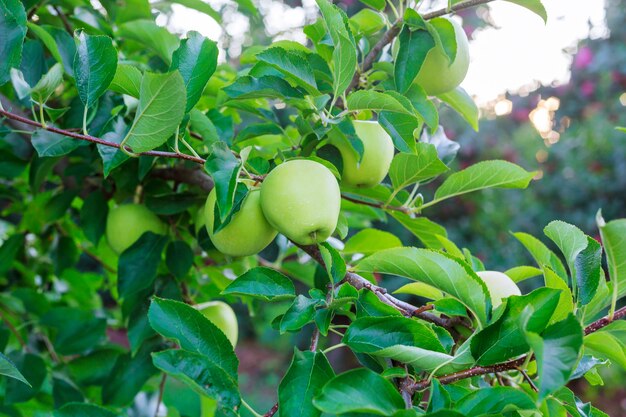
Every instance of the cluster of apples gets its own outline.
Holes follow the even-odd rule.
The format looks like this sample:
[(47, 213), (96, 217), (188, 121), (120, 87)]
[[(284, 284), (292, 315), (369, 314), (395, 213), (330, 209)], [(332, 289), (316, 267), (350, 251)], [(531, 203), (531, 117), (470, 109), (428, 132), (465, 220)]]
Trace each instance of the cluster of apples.
[[(216, 195), (214, 190), (209, 194), (205, 207), (205, 223), (211, 241), (220, 252), (230, 256), (247, 256), (260, 252), (280, 233), (299, 245), (310, 245), (325, 241), (334, 231), (337, 225), (341, 202), (341, 195), (338, 181), (330, 170), (321, 163), (305, 159), (293, 159), (280, 164), (269, 173), (262, 183), (260, 188), (251, 190), (245, 198), (240, 209), (227, 226), (214, 233)], [(329, 143), (338, 148), (343, 160), (342, 184), (355, 187), (371, 187), (381, 182), (387, 174), (394, 154), (393, 142), (383, 128), (375, 121), (353, 121), (357, 136), (363, 141), (364, 152), (360, 163), (355, 151), (344, 137), (332, 137)]]

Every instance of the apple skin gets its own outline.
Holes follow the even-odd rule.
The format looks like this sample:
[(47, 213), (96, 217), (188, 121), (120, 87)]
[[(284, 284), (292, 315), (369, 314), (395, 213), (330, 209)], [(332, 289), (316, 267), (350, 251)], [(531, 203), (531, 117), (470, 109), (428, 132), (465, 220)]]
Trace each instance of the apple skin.
[(433, 47), (428, 53), (424, 62), (414, 82), (422, 87), (431, 96), (442, 94), (453, 90), (461, 84), (467, 74), (469, 66), (469, 44), (468, 39), (463, 29), (458, 23), (453, 20), (449, 20), (452, 24), (454, 28), (457, 45), (457, 51), (455, 59), (450, 66), (449, 60), (442, 47), (438, 46)]
[(261, 205), (268, 222), (281, 233), (296, 243), (302, 245), (310, 245), (325, 241), (335, 230), (340, 210), (341, 196), (338, 182), (330, 170), (323, 165), (315, 161), (299, 159), (285, 162), (279, 165), (268, 174), (261, 186)]
[(491, 299), (493, 308), (497, 308), (501, 304), (503, 299), (513, 295), (521, 295), (521, 291), (514, 281), (504, 273), (496, 271), (480, 271), (475, 273), (483, 280), (487, 287), (491, 296)]
[(223, 254), (234, 257), (239, 257), (253, 255), (259, 252), (271, 243), (278, 233), (268, 222), (264, 216), (260, 202), (260, 190), (251, 190), (245, 198), (239, 211), (235, 213), (229, 224), (215, 234), (213, 230), (214, 224), (214, 213), (216, 201), (216, 193), (214, 188), (210, 193), (205, 204), (204, 215), (205, 223), (209, 237), (216, 248)]
[(125, 204), (116, 207), (110, 210), (107, 218), (106, 233), (107, 240), (111, 248), (119, 255), (123, 252), (140, 238), (145, 233), (149, 231), (154, 233), (163, 235), (167, 234), (167, 225), (161, 221), (159, 217), (142, 204)]
[(342, 157), (343, 165), (341, 184), (353, 187), (369, 188), (377, 185), (387, 176), (394, 153), (394, 147), (392, 139), (380, 124), (375, 121), (365, 121), (355, 120), (353, 123), (356, 133), (363, 143), (364, 151), (362, 159), (359, 164), (356, 152), (344, 137), (336, 137), (331, 139), (330, 144), (337, 147)]
[(238, 338), (238, 323), (236, 315), (232, 308), (227, 304), (221, 301), (212, 301), (196, 305), (195, 308), (198, 310), (209, 320), (224, 333), (234, 348), (236, 346)]

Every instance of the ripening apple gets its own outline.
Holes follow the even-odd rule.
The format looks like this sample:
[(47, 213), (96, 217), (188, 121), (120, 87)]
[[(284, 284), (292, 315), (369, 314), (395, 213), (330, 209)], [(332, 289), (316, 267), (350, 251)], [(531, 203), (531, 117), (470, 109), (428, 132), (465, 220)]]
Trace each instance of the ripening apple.
[(140, 238), (145, 233), (149, 231), (158, 234), (165, 235), (167, 232), (167, 227), (159, 218), (159, 217), (142, 204), (125, 204), (116, 207), (110, 210), (107, 218), (106, 233), (106, 237), (109, 244), (114, 251), (119, 254), (123, 252)]
[(387, 174), (394, 154), (394, 147), (392, 139), (379, 123), (375, 121), (367, 121), (355, 120), (353, 123), (356, 134), (363, 143), (364, 152), (360, 164), (356, 152), (345, 138), (340, 136), (331, 138), (330, 144), (337, 147), (342, 157), (343, 165), (342, 176), (341, 183), (353, 187), (372, 187), (379, 184), (383, 180)]
[(261, 186), (261, 205), (264, 214), (270, 224), (286, 237), (299, 244), (306, 245), (314, 244), (325, 241), (335, 230), (340, 210), (341, 196), (338, 182), (330, 170), (320, 163), (310, 160), (298, 159), (288, 161), (279, 165), (268, 174)]
[(209, 320), (224, 333), (234, 348), (236, 345), (238, 338), (238, 324), (236, 315), (232, 308), (227, 304), (221, 301), (211, 301), (194, 306), (198, 310)]
[(509, 296), (516, 295), (521, 295), (521, 291), (514, 281), (504, 273), (496, 271), (480, 271), (476, 274), (483, 280), (487, 287), (491, 296), (493, 308), (497, 307), (502, 303), (502, 299), (508, 298)]
[(419, 72), (413, 82), (419, 85), (430, 95), (439, 95), (453, 90), (461, 84), (467, 73), (469, 66), (469, 44), (468, 39), (462, 27), (456, 21), (449, 19), (454, 29), (457, 46), (456, 56), (453, 62), (451, 63), (441, 44), (434, 46), (428, 53)]
[(221, 230), (214, 232), (216, 193), (214, 188), (207, 198), (204, 213), (205, 223), (209, 237), (216, 248), (225, 255), (236, 257), (254, 255), (262, 250), (271, 243), (277, 234), (276, 230), (270, 225), (264, 216), (260, 202), (260, 193), (258, 189), (250, 191), (246, 196), (239, 211), (234, 214), (230, 222)]

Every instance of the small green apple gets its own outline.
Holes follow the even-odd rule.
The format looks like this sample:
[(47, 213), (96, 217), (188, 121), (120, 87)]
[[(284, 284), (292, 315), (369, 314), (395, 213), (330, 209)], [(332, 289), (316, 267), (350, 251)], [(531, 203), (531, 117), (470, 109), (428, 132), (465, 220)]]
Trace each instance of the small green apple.
[(502, 299), (508, 298), (509, 296), (516, 295), (521, 295), (521, 291), (514, 281), (504, 273), (496, 271), (480, 271), (476, 273), (485, 283), (489, 291), (493, 307), (494, 308), (498, 307), (502, 302)]
[(288, 238), (301, 245), (309, 245), (325, 241), (335, 230), (340, 210), (341, 196), (338, 182), (330, 170), (320, 163), (310, 160), (299, 159), (287, 161), (279, 165), (268, 174), (261, 186), (261, 205), (266, 218), (271, 225)]
[(238, 324), (236, 315), (232, 308), (227, 304), (221, 301), (212, 301), (196, 305), (195, 308), (198, 310), (209, 320), (224, 333), (234, 348), (236, 345), (238, 338)]
[(392, 139), (379, 123), (375, 121), (367, 121), (355, 120), (353, 123), (356, 134), (363, 143), (364, 152), (360, 164), (358, 161), (358, 155), (347, 140), (344, 137), (338, 136), (332, 138), (330, 144), (337, 147), (342, 157), (343, 163), (342, 178), (341, 183), (353, 187), (372, 187), (379, 184), (385, 177), (388, 173), (390, 165), (394, 155), (394, 147)]
[(418, 74), (413, 82), (419, 85), (430, 95), (436, 95), (448, 92), (459, 86), (466, 76), (469, 66), (469, 44), (468, 39), (462, 27), (458, 23), (453, 20), (449, 19), (454, 29), (457, 46), (457, 50), (455, 59), (451, 64), (441, 45), (437, 45), (429, 51)]
[(107, 218), (106, 233), (107, 240), (112, 249), (119, 254), (123, 252), (134, 243), (145, 233), (149, 231), (158, 234), (166, 235), (167, 231), (167, 226), (161, 221), (157, 215), (152, 212), (146, 207), (140, 204), (125, 204), (116, 207), (110, 210)]
[(251, 190), (245, 198), (239, 211), (234, 214), (230, 222), (222, 229), (215, 233), (213, 230), (216, 199), (216, 193), (214, 188), (209, 194), (205, 206), (204, 215), (206, 228), (210, 238), (215, 247), (223, 254), (235, 257), (254, 255), (259, 252), (271, 243), (278, 233), (268, 222), (264, 216), (260, 202), (260, 190)]

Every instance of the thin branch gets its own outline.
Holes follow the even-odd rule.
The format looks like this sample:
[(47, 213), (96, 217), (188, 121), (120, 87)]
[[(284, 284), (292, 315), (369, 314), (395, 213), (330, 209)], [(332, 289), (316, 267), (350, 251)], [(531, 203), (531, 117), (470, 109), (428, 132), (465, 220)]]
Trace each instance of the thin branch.
[[(442, 376), (437, 378), (441, 384), (448, 384), (456, 382), (460, 380), (482, 375), (508, 371), (516, 370), (524, 364), (528, 358), (528, 354), (519, 358), (494, 365), (484, 367), (480, 366), (473, 367), (465, 370)], [(619, 319), (626, 317), (626, 307), (623, 307), (615, 312), (613, 320), (608, 319), (608, 315), (592, 323), (584, 329), (586, 335), (597, 331), (605, 327), (613, 321)], [(413, 383), (410, 389), (414, 392), (424, 390), (430, 385), (431, 381), (427, 379)]]
[(30, 352), (29, 348), (22, 337), (18, 330), (17, 330), (6, 316), (2, 310), (0, 310), (0, 319), (4, 322), (11, 332), (15, 336), (19, 343), (26, 352)]
[(58, 6), (53, 6), (53, 8), (57, 14), (57, 15), (61, 20), (65, 29), (69, 34), (73, 36), (73, 31), (71, 25), (71, 24), (68, 18), (61, 10)]
[(412, 211), (407, 207), (387, 205), (381, 202), (370, 202), (362, 200), (357, 199), (344, 194), (340, 196), (345, 200), (353, 202), (359, 204), (368, 206), (387, 210), (398, 211), (408, 214)]
[[(535, 392), (538, 392), (538, 388), (537, 387), (530, 377), (528, 375), (525, 370), (520, 367), (515, 368), (520, 372), (524, 379), (530, 386)], [(498, 375), (500, 374), (495, 374)]]
[[(51, 132), (72, 138), (115, 148), (120, 149), (120, 145), (116, 143), (107, 141), (90, 135), (86, 135), (62, 129), (60, 129), (50, 125), (45, 125), (45, 126), (38, 122), (4, 110), (0, 109), (0, 115), (12, 120), (28, 125), (47, 130)], [(138, 153), (137, 156), (153, 156), (187, 160), (201, 164), (205, 163), (204, 158), (199, 158), (189, 155), (179, 153), (159, 151), (148, 151), (146, 152)], [(132, 148), (126, 146), (125, 148), (128, 152), (132, 152)]]
[(165, 387), (165, 383), (167, 378), (167, 374), (165, 373), (164, 372), (161, 381), (159, 385), (158, 397), (155, 412), (154, 417), (158, 417), (161, 402), (162, 402)]
[[(346, 90), (346, 94), (358, 87), (361, 74), (371, 69), (373, 65), (377, 60), (384, 47), (389, 44), (397, 37), (401, 30), (403, 21), (402, 19), (398, 19), (376, 44), (372, 47), (370, 51), (363, 61), (360, 72), (357, 72)], [(462, 10), (491, 2), (492, 0), (470, 0), (456, 4), (449, 9), (445, 8), (421, 15), (424, 20), (428, 20)]]
[(278, 408), (279, 406), (277, 402), (263, 417), (273, 417), (276, 413), (278, 410)]

